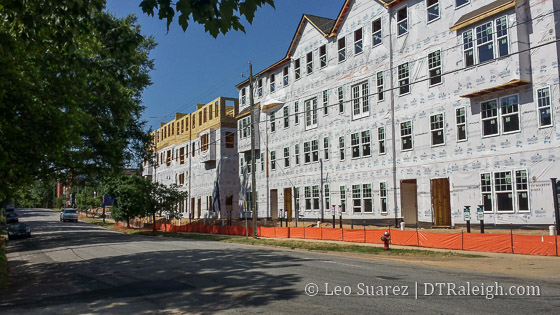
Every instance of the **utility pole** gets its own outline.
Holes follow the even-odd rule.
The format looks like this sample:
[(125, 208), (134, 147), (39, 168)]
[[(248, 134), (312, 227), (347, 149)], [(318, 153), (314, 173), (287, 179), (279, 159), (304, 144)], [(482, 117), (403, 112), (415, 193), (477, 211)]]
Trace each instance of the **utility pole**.
[[(393, 191), (393, 198), (395, 217), (395, 227), (399, 226), (397, 199), (397, 182), (396, 147), (396, 128), (395, 115), (394, 92), (393, 63), (393, 52), (392, 33), (393, 32), (389, 31), (389, 58), (390, 66), (389, 64), (390, 82), (390, 93), (391, 123), (391, 135), (392, 157), (392, 169)], [(392, 12), (390, 7), (388, 8), (389, 18), (389, 30), (392, 30), (391, 25), (391, 16)]]
[(324, 219), (324, 209), (323, 190), (323, 163), (322, 159), (319, 159), (320, 163), (320, 202), (321, 220), (321, 224), (323, 223)]
[(253, 84), (252, 65), (249, 61), (249, 102), (250, 110), (251, 132), (251, 175), (252, 179), (251, 196), (252, 219), (253, 225), (253, 237), (257, 239), (257, 221), (256, 198), (256, 168), (255, 145), (255, 124), (254, 113)]

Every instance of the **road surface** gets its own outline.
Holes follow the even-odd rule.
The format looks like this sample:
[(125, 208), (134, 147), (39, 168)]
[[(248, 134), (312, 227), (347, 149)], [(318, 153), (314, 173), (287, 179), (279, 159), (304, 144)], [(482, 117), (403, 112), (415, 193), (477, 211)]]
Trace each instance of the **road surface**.
[[(499, 276), (416, 265), (391, 261), (205, 241), (129, 235), (111, 231), (86, 223), (63, 223), (58, 221), (58, 213), (43, 209), (18, 209), (21, 221), (29, 222), (33, 229), (33, 238), (10, 241), (8, 247), (11, 288), (0, 295), (0, 314), (66, 314), (103, 313), (112, 314), (167, 313), (290, 313), (294, 314), (359, 313), (505, 313), (556, 313), (560, 306), (560, 281), (533, 279), (523, 277)], [(512, 296), (508, 290), (513, 286), (514, 293), (539, 294), (538, 296)], [(490, 289), (506, 295), (496, 296), (487, 293)], [(549, 272), (560, 273), (560, 259), (558, 268)]]

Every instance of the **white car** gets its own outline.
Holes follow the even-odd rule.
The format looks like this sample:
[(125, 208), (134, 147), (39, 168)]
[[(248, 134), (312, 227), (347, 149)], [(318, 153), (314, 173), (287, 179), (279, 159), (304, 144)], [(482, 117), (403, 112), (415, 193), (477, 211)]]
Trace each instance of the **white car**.
[(78, 222), (78, 214), (76, 210), (71, 208), (63, 208), (60, 214), (60, 221), (64, 222), (69, 221)]

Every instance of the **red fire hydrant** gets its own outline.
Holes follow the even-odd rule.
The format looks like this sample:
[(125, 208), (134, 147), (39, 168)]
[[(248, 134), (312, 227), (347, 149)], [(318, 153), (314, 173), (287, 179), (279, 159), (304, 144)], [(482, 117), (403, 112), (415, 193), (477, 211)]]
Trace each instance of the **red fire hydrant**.
[(384, 243), (384, 250), (390, 250), (389, 245), (390, 239), (391, 241), (390, 235), (388, 231), (386, 231), (382, 237), (381, 238), (381, 239)]

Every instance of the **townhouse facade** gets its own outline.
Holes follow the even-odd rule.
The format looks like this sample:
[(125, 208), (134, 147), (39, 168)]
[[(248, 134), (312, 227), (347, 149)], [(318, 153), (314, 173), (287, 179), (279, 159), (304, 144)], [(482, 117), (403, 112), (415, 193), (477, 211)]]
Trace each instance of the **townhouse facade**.
[(483, 204), (485, 223), (527, 225), (552, 224), (554, 220), (552, 177), (560, 178), (559, 87), (559, 1), (521, 0), (428, 0), (401, 1), (345, 0), (336, 19), (303, 15), (285, 57), (255, 75), (253, 86), (256, 148), (256, 168), (251, 170), (249, 98), (250, 88), (247, 80), (238, 84), (240, 113), (236, 116), (240, 175), (243, 184), (241, 198), (250, 202), (250, 180), (242, 180), (256, 171), (258, 216), (275, 219), (283, 209), (289, 218), (330, 218), (333, 208), (342, 212), (342, 218), (384, 222), (404, 220), (407, 225), (447, 226), (465, 223), (463, 209), (469, 205), (473, 211)]
[(150, 177), (153, 181), (167, 185), (179, 185), (179, 190), (188, 192), (188, 198), (179, 207), (185, 218), (195, 219), (210, 218), (227, 218), (239, 216), (238, 201), (239, 186), (237, 142), (235, 137), (238, 102), (236, 98), (219, 97), (209, 103), (197, 105), (197, 110), (191, 113), (177, 113), (174, 119), (165, 123), (161, 123), (160, 128), (152, 132), (154, 144), (154, 163), (144, 162), (143, 176)]

